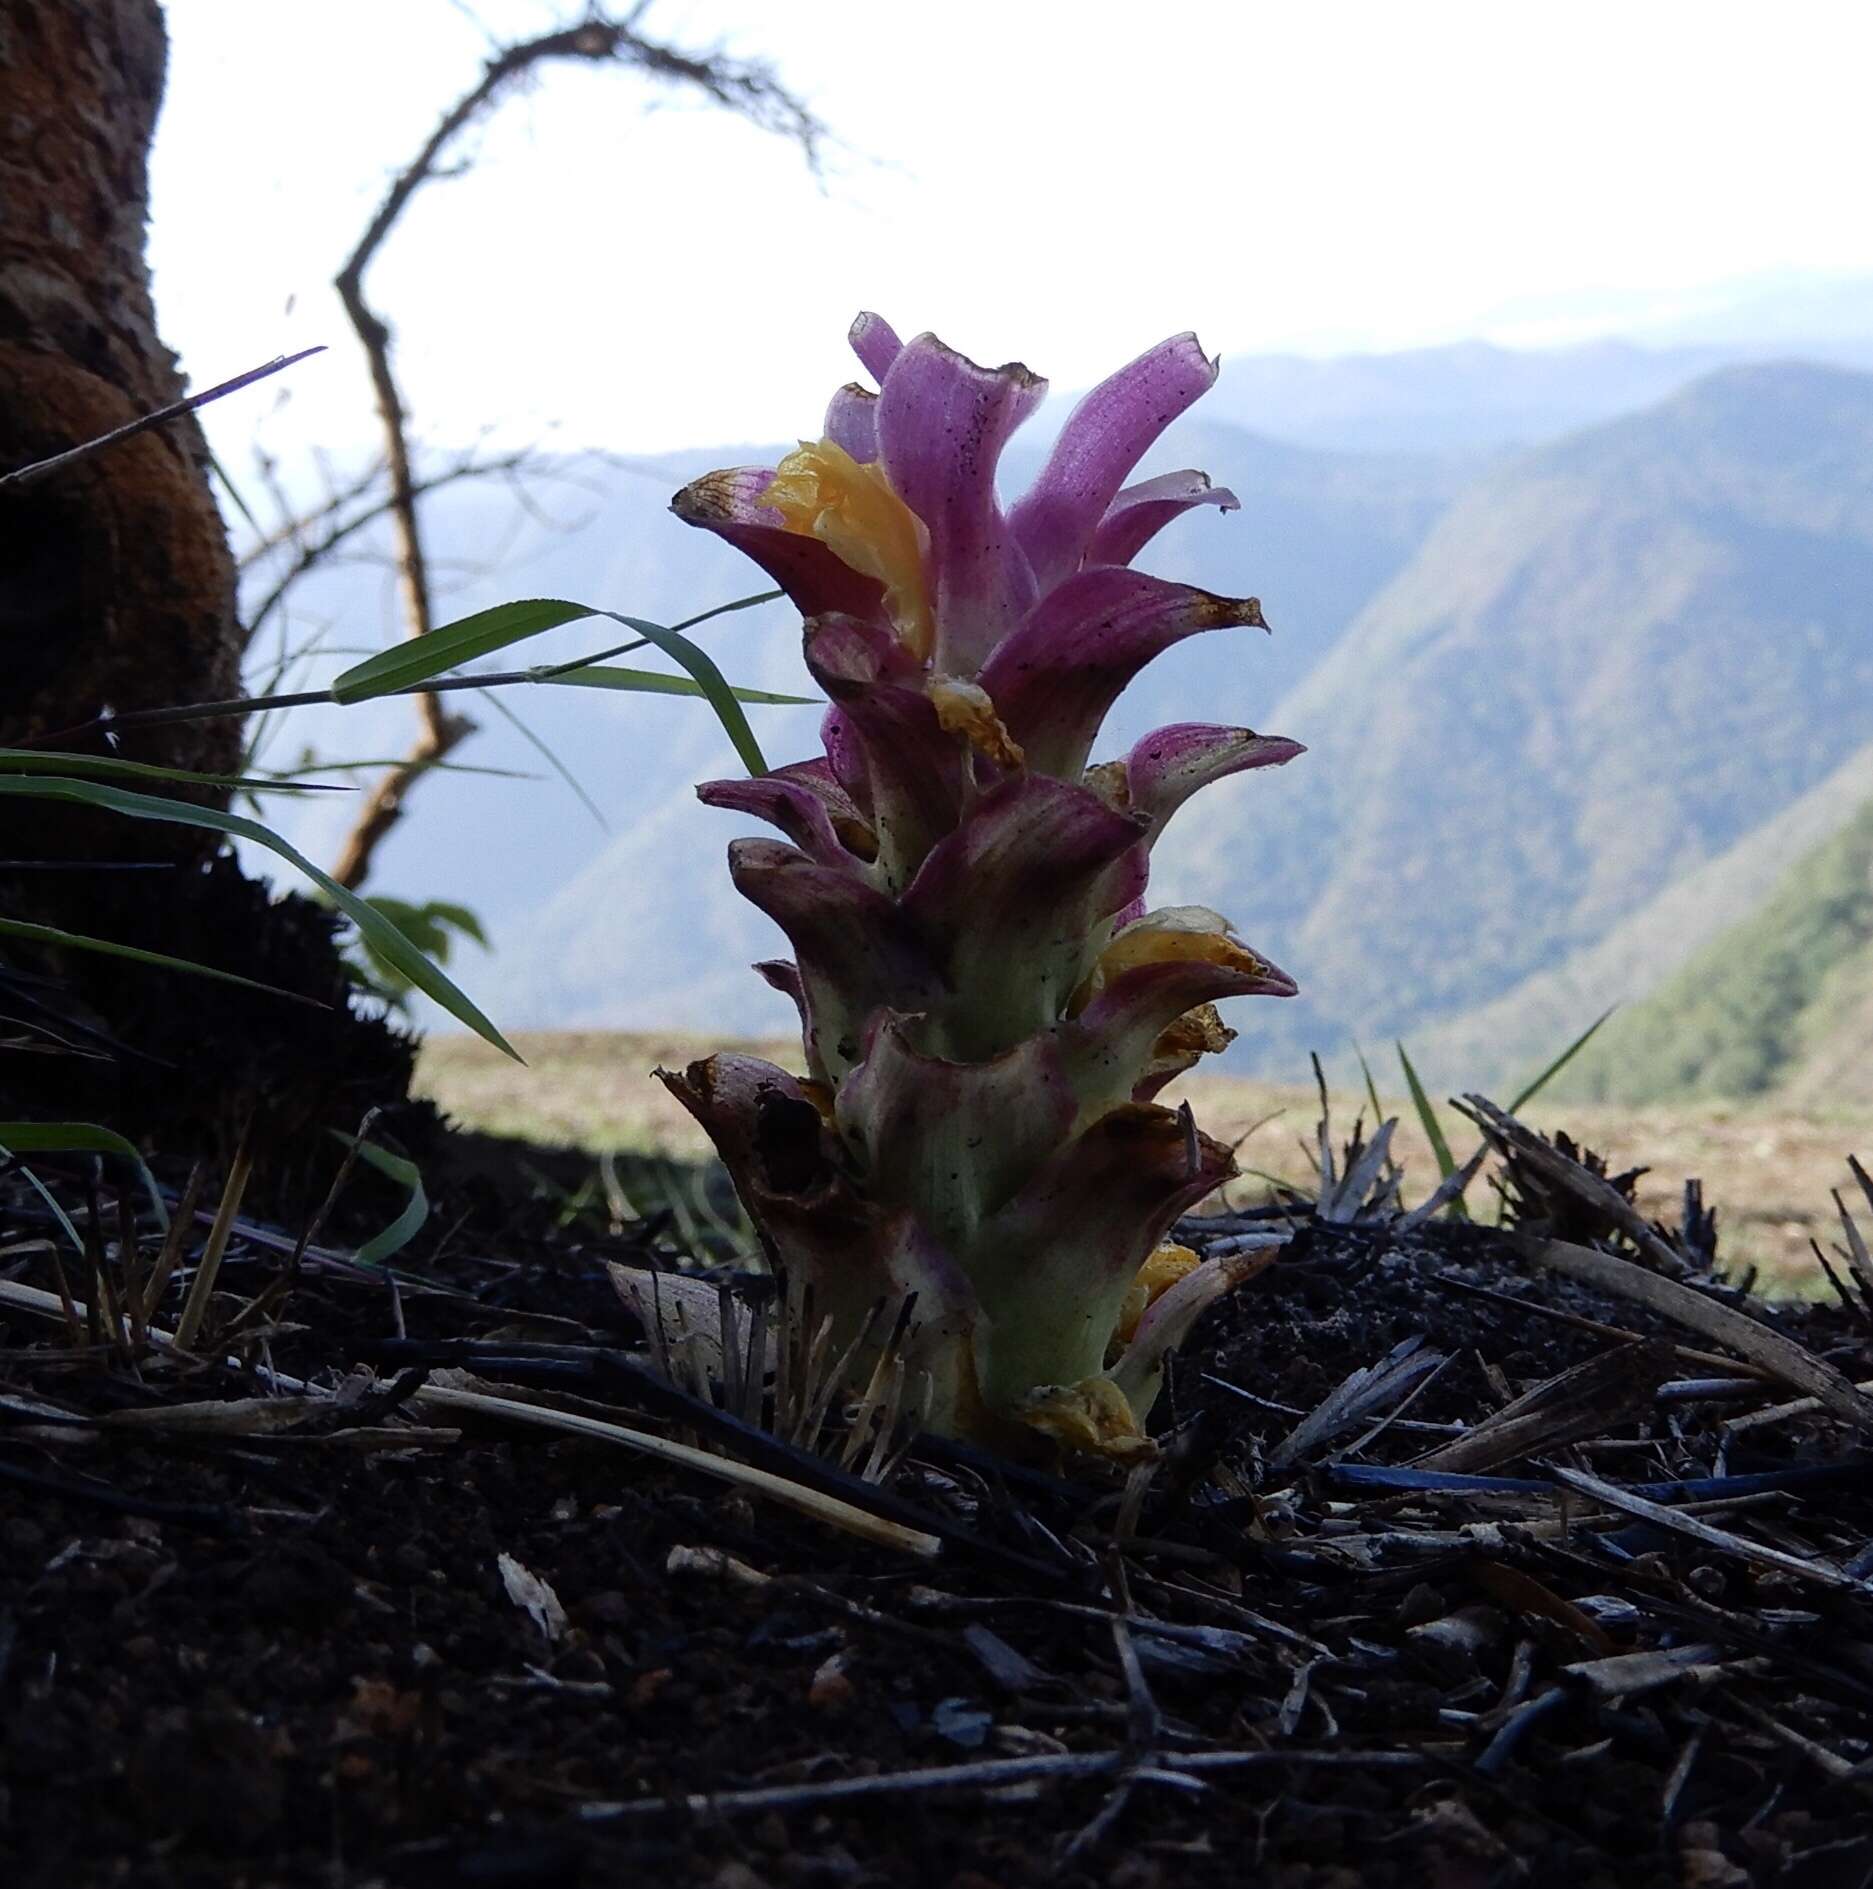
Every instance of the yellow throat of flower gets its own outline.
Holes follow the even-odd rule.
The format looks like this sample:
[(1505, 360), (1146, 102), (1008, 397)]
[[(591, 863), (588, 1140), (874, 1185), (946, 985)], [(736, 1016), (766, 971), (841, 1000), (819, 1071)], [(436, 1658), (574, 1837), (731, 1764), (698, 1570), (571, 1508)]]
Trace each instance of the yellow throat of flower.
[(905, 645), (920, 658), (928, 659), (933, 643), (933, 624), (925, 579), (923, 527), (891, 486), (881, 465), (860, 463), (831, 439), (803, 444), (783, 459), (760, 501), (780, 513), (788, 530), (821, 540), (849, 568), (882, 584), (886, 610)]

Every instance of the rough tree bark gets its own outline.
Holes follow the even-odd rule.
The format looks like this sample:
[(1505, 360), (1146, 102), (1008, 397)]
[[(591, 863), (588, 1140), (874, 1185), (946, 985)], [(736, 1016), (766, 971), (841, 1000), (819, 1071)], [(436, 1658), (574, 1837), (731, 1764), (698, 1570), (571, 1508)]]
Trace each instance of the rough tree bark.
[[(366, 1107), (397, 1103), (408, 1091), (411, 1045), (381, 1022), (354, 1015), (330, 912), (247, 879), (210, 833), (14, 800), (0, 808), (0, 914), (214, 966), (317, 1000), (318, 1009), (96, 953), (6, 939), (0, 954), (0, 1115), (102, 1121), (179, 1157), (249, 1147), (276, 1198), (325, 1183), (309, 1171), (326, 1142), (308, 1127), (355, 1125)], [(0, 473), (31, 465), (178, 400), (184, 388), (157, 330), (144, 255), (148, 148), (163, 85), (167, 45), (159, 0), (0, 0)], [(207, 447), (193, 418), (181, 418), (0, 493), (0, 746), (33, 741), (98, 715), (237, 695), (242, 644), (230, 547), (207, 482)], [(215, 720), (132, 730), (124, 746), (132, 758), (225, 773), (239, 760), (240, 723)]]
[[(157, 331), (144, 252), (148, 148), (164, 83), (167, 43), (158, 0), (7, 0), (0, 7), (0, 470), (21, 466), (98, 435), (183, 396), (182, 377)], [(112, 448), (17, 493), (0, 494), (0, 745), (30, 740), (93, 714), (236, 694), (242, 641), (229, 543), (208, 484), (207, 448), (194, 418), (184, 418)], [(239, 756), (239, 724), (212, 721), (153, 729), (136, 737), (135, 758), (225, 772)]]

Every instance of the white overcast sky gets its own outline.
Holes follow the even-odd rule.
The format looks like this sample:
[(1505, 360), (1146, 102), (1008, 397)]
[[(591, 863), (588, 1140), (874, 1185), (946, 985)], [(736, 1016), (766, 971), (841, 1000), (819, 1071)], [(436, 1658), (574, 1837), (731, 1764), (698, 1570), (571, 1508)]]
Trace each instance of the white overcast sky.
[[(1223, 352), (1401, 347), (1480, 334), (1526, 344), (1624, 328), (1699, 305), (1717, 284), (1778, 271), (1872, 271), (1873, 6), (1654, 0), (1151, 0), (1126, 7), (1099, 0), (660, 0), (645, 31), (769, 59), (840, 140), (818, 184), (788, 146), (620, 70), (556, 67), (473, 138), (474, 171), (423, 193), (367, 285), (398, 328), (401, 366), (425, 429), (460, 440), (486, 424), (627, 451), (815, 433), (827, 392), (852, 373), (842, 331), (861, 306), (993, 361), (1019, 356), (1062, 388), (1083, 384), (1166, 333), (1192, 327)], [(320, 339), (334, 354), (297, 370), (274, 437), (354, 442), (372, 425), (352, 342), (329, 282), (390, 178), (478, 70), (489, 30), (516, 38), (565, 20), (575, 0), (168, 0), (172, 71), (153, 164), (153, 249), (161, 323), (199, 385)], [(223, 438), (244, 438), (271, 396), (216, 419)]]

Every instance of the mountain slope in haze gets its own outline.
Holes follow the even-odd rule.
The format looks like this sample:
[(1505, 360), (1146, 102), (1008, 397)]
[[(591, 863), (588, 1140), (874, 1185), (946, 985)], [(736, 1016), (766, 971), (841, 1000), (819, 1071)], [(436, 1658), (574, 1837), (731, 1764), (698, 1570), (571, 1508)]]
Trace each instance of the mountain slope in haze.
[[(1310, 357), (1271, 354), (1229, 359), (1209, 408), (1215, 416), (1282, 439), (1333, 451), (1430, 453), (1528, 447), (1657, 404), (1713, 371), (1764, 357), (1761, 342), (1743, 341), (1734, 326), (1663, 345), (1610, 338), (1557, 348), (1508, 348), (1477, 340), (1393, 353)], [(1757, 307), (1756, 318), (1781, 337), (1772, 352), (1860, 368), (1873, 367), (1868, 323), (1845, 331), (1833, 301), (1812, 308), (1818, 339), (1806, 342), (1798, 328), (1806, 304), (1774, 299)], [(1873, 285), (1861, 283), (1858, 305), (1873, 306)]]
[[(1858, 750), (1826, 779), (1701, 866), (1671, 883), (1592, 945), (1451, 1022), (1412, 1035), (1413, 1058), (1454, 1087), (1496, 1080), (1518, 1086), (1545, 1066), (1596, 1017), (1610, 1008), (1641, 1004), (1667, 983), (1691, 958), (1769, 903), (1790, 864), (1830, 842), (1873, 797), (1873, 743)], [(1571, 1067), (1553, 1086), (1556, 1096), (1585, 1095)], [(1611, 1077), (1601, 1086), (1609, 1100), (1628, 1099), (1618, 1079)], [(1868, 1056), (1867, 1086), (1873, 1089), (1873, 1056)]]
[(1764, 904), (1697, 951), (1647, 1001), (1613, 1018), (1557, 1083), (1556, 1094), (1634, 1104), (1757, 1097), (1800, 1086), (1812, 1105), (1845, 1105), (1873, 1094), (1873, 1035), (1866, 1027), (1867, 1002), (1873, 995), (1873, 799), (1868, 799), (1837, 831), (1790, 865)]
[[(592, 845), (583, 826), (560, 835), (587, 843), (529, 910), (502, 903), (498, 879), (510, 846), (529, 847), (528, 874), (538, 882), (543, 847), (562, 860), (568, 847), (543, 833), (502, 838), (499, 824), (479, 828), (473, 862), (438, 850), (439, 823), (386, 851), (385, 884), (434, 883), (475, 906), (477, 890), (513, 940), (479, 975), (474, 994), (515, 1026), (686, 1027), (748, 1033), (787, 1027), (789, 1008), (745, 967), (785, 949), (777, 931), (730, 887), (721, 860), (731, 837), (763, 829), (696, 804), (693, 782), (737, 767), (723, 742), (692, 716), (679, 748), (657, 746), (666, 704), (639, 702), (628, 709), (609, 704), (605, 738), (616, 752), (582, 754), (581, 777), (601, 803), (628, 807), (610, 839)], [(1116, 752), (1155, 724), (1188, 717), (1193, 700), (1244, 723), (1266, 719), (1273, 703), (1319, 661), (1365, 602), (1409, 559), (1462, 481), (1456, 463), (1312, 453), (1256, 438), (1226, 426), (1183, 424), (1146, 467), (1201, 466), (1239, 494), (1239, 514), (1196, 513), (1172, 526), (1139, 563), (1173, 578), (1260, 597), (1278, 633), (1269, 639), (1198, 638), (1170, 653), (1133, 692), (1108, 727), (1101, 752)], [(712, 648), (736, 650), (735, 679), (777, 688), (801, 687), (797, 628), (790, 619), (761, 628), (759, 641), (730, 626)], [(754, 722), (770, 759), (794, 758), (814, 748), (816, 715), (763, 709)], [(715, 541), (658, 516), (635, 526), (685, 558), (701, 539), (713, 574), (723, 553)], [(1019, 440), (1009, 455), (1008, 486), (1017, 491), (1037, 470), (1039, 450)], [(748, 583), (734, 556), (717, 584)], [(631, 565), (637, 595), (645, 590), (646, 567)], [(517, 818), (510, 798), (496, 821)], [(628, 748), (625, 726), (645, 730)]]
[(1279, 774), (1223, 784), (1191, 805), (1161, 847), (1158, 897), (1217, 905), (1303, 984), (1301, 1000), (1255, 1007), (1242, 1050), (1264, 1068), (1290, 1071), (1307, 1050), (1413, 1032), (1477, 1007), (1595, 942), (1660, 892), (1808, 791), (1865, 742), (1873, 657), (1873, 377), (1785, 363), (1722, 371), (1656, 408), (1544, 448), (1482, 478), (1265, 726), (1313, 749)]
[[(709, 916), (714, 902), (733, 899), (721, 870), (722, 848), (749, 824), (695, 804), (692, 784), (738, 767), (706, 707), (696, 702), (526, 687), (465, 704), (483, 731), (454, 758), (473, 766), (522, 770), (539, 778), (521, 782), (456, 772), (426, 777), (380, 854), (375, 884), (398, 897), (458, 899), (483, 915), (498, 952), (492, 962), (469, 950), (458, 968), (477, 999), (525, 1021), (604, 1020), (636, 984), (671, 993), (668, 1020), (709, 1027), (717, 998), (686, 990), (701, 974), (696, 941), (737, 920)], [(1464, 479), (1456, 462), (1321, 454), (1256, 438), (1229, 426), (1181, 425), (1155, 452), (1151, 470), (1200, 465), (1240, 494), (1241, 513), (1196, 512), (1169, 529), (1141, 561), (1167, 575), (1261, 596), (1280, 634), (1243, 647), (1193, 646), (1175, 651), (1112, 729), (1114, 743), (1207, 699), (1244, 722), (1265, 717), (1371, 597), (1409, 559)], [(436, 569), (477, 568), (444, 603), (445, 620), (514, 596), (564, 596), (668, 623), (766, 584), (761, 571), (709, 534), (684, 527), (666, 509), (672, 491), (714, 464), (773, 462), (779, 449), (734, 447), (576, 471), (574, 483), (537, 490), (552, 516), (583, 522), (564, 532), (517, 513), (500, 486), (445, 488), (431, 508), (427, 536)], [(799, 619), (782, 603), (719, 619), (697, 633), (732, 681), (811, 695), (799, 653)], [(293, 713), (269, 753), (284, 758), (310, 740), (327, 757), (398, 752), (413, 726), (407, 703)], [(332, 642), (349, 646), (379, 635), (392, 588), (380, 572), (341, 566), (298, 598), (299, 628), (335, 624)], [(536, 972), (537, 940), (564, 932), (585, 896), (590, 890), (592, 937), (619, 939), (618, 913), (636, 909), (637, 940), (609, 962), (597, 942), (569, 953), (592, 974), (576, 987), (566, 966)], [(280, 810), (287, 832), (315, 858), (332, 858), (353, 810), (335, 795)], [(815, 747), (818, 709), (755, 708), (749, 717), (770, 760), (793, 759)], [(574, 625), (492, 660), (497, 668), (559, 660), (621, 640), (613, 624)], [(508, 725), (503, 710), (522, 718), (606, 817), (603, 830), (525, 737)], [(741, 947), (727, 962), (759, 1009), (747, 1023), (774, 1022), (772, 993), (747, 973)], [(1010, 453), (1009, 483), (1018, 489), (1037, 467), (1046, 435)], [(644, 926), (650, 888), (672, 930)], [(536, 919), (550, 905), (555, 929), (543, 935)]]
[[(1644, 347), (1616, 341), (1542, 351), (1477, 344), (1331, 359), (1226, 354), (1218, 386), (1153, 455), (1150, 470), (1197, 464), (1238, 490), (1247, 507), (1241, 517), (1193, 516), (1153, 547), (1147, 562), (1168, 575), (1261, 596), (1279, 633), (1257, 656), (1237, 715), (1264, 721), (1358, 610), (1418, 547), (1430, 525), (1479, 465), (1478, 449), (1545, 438), (1664, 397), (1714, 362), (1750, 349), (1733, 329), (1701, 346)], [(430, 777), (383, 853), (382, 884), (416, 895), (464, 897), (501, 925), (551, 897), (605, 845), (605, 834), (505, 717), (524, 718), (614, 823), (715, 766), (724, 749), (702, 709), (613, 698), (606, 704), (538, 689), (474, 711), (486, 731), (461, 760), (546, 774), (535, 788), (453, 773)], [(451, 616), (520, 594), (568, 595), (670, 622), (761, 581), (743, 559), (669, 519), (664, 502), (677, 485), (717, 464), (771, 462), (777, 448), (728, 446), (547, 470), (533, 493), (541, 514), (523, 513), (502, 485), (452, 484), (424, 504), (433, 569), (456, 582), (443, 607)], [(295, 594), (299, 629), (335, 628), (332, 642), (362, 648), (400, 631), (389, 573), (348, 563), (319, 572)], [(738, 679), (779, 689), (803, 685), (787, 612), (773, 608), (726, 620), (706, 634)], [(335, 715), (317, 710), (284, 718), (273, 752), (293, 753), (309, 739), (330, 756), (397, 752), (408, 737), (404, 704)], [(1135, 728), (1188, 713), (1188, 703), (1234, 673), (1208, 647), (1174, 651), (1123, 712)], [(1025, 483), (1073, 401), (1060, 394), (1013, 443), (1006, 484)], [(333, 853), (349, 813), (330, 805), (300, 808), (292, 817), (316, 855)], [(756, 718), (784, 753), (810, 741), (810, 719), (767, 710)], [(573, 654), (607, 640), (579, 627), (527, 648), (527, 660)]]

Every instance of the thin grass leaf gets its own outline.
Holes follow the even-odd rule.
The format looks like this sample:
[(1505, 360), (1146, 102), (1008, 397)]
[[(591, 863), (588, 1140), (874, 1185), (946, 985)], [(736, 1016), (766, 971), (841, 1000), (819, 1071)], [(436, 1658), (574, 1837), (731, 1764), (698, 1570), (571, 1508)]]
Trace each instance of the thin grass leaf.
[[(709, 608), (670, 626), (676, 632), (687, 632), (717, 618), (780, 599), (785, 593), (777, 589), (758, 593)], [(554, 666), (541, 673), (538, 679), (547, 680), (560, 673), (585, 664), (600, 664), (650, 646), (648, 640), (640, 636), (629, 642)]]
[[(107, 1154), (127, 1160), (134, 1166), (149, 1195), (158, 1223), (166, 1231), (170, 1220), (155, 1179), (137, 1148), (119, 1133), (94, 1123), (11, 1121), (0, 1123), (0, 1156), (28, 1153), (83, 1152)], [(69, 1232), (70, 1224), (47, 1191), (28, 1173)]]
[(514, 710), (497, 694), (490, 690), (482, 692), (481, 699), (505, 719), (542, 757), (567, 788), (572, 792), (602, 831), (609, 834), (610, 826), (603, 812), (589, 792), (544, 739)]
[(325, 350), (325, 344), (320, 344), (279, 358), (198, 393), (148, 413), (124, 425), (46, 458), (0, 475), (0, 489), (27, 485), (77, 463), (89, 456), (229, 395)]
[(387, 1226), (356, 1250), (355, 1259), (360, 1265), (380, 1266), (409, 1243), (428, 1220), (430, 1208), (420, 1170), (414, 1162), (338, 1130), (330, 1131), (338, 1140), (355, 1149), (359, 1157), (410, 1193), (403, 1211)]
[(1506, 1113), (1514, 1115), (1545, 1088), (1587, 1044), (1606, 1021), (1610, 1018), (1617, 1006), (1611, 1006), (1605, 1011), (1552, 1062), (1519, 1093), (1508, 1106)]
[(101, 783), (59, 778), (0, 775), (0, 795), (69, 802), (136, 818), (193, 827), (245, 839), (280, 856), (311, 880), (351, 921), (365, 939), (415, 987), (516, 1062), (524, 1061), (480, 1009), (390, 922), (359, 895), (343, 887), (265, 825), (239, 815), (142, 794)]
[[(635, 692), (706, 698), (709, 692), (691, 677), (595, 665), (556, 671), (539, 678), (546, 683)], [(730, 692), (738, 702), (759, 705), (813, 705), (816, 699), (731, 685)]]
[[(1398, 1040), (1396, 1048), (1414, 1106), (1438, 1165), (1441, 1179), (1447, 1179), (1456, 1172), (1457, 1165), (1441, 1125), (1402, 1042)], [(1463, 1199), (1459, 1195), (1451, 1201), (1451, 1211), (1454, 1217), (1467, 1219), (1469, 1215)]]
[(770, 589), (713, 606), (671, 626), (674, 631), (685, 632), (714, 619), (781, 599), (785, 593), (778, 589)]
[[(262, 728), (273, 726), (282, 710), (330, 703), (343, 706), (388, 695), (476, 691), (552, 680), (556, 675), (597, 664), (605, 657), (652, 645), (663, 648), (692, 673), (746, 756), (754, 741), (728, 687), (710, 661), (681, 639), (681, 625), (671, 630), (610, 612), (540, 600), (542, 610), (571, 612), (568, 616), (535, 614), (532, 633), (581, 616), (601, 616), (651, 633), (613, 650), (589, 653), (562, 663), (497, 674), (453, 674), (451, 660), (430, 646), (450, 625), (391, 651), (382, 651), (343, 673), (331, 687), (105, 714), (60, 732), (63, 738), (102, 729), (180, 725), (205, 720), (260, 716)], [(422, 672), (410, 681), (385, 680), (375, 666), (393, 661), (414, 665)], [(766, 599), (767, 593), (701, 614), (695, 621)], [(257, 755), (264, 738), (257, 733), (247, 752)]]
[(0, 772), (41, 773), (50, 766), (74, 775), (206, 785), (255, 792), (350, 792), (354, 789), (314, 782), (288, 781), (282, 778), (211, 774), (105, 756), (78, 754), (64, 751), (0, 748)]
[(1370, 1066), (1362, 1048), (1355, 1044), (1355, 1053), (1360, 1065), (1365, 1082), (1368, 1097), (1373, 1113), (1374, 1129), (1385, 1119)]
[(330, 686), (331, 700), (346, 705), (422, 683), (490, 653), (578, 619), (604, 613), (579, 604), (553, 599), (528, 599), (497, 605), (403, 642), (343, 671)]
[(26, 921), (0, 918), (0, 935), (21, 937), (33, 942), (105, 954), (236, 985), (322, 1010), (331, 1008), (319, 1000), (194, 961)]
[[(408, 756), (315, 762), (298, 769), (270, 771), (260, 778), (260, 784), (292, 782), (307, 773), (354, 772), (400, 767), (408, 765)], [(425, 771), (438, 771), (521, 781), (538, 781), (542, 776), (518, 770), (437, 760), (425, 763)]]
[(241, 491), (216, 454), (210, 449), (208, 453), (208, 463), (210, 470), (225, 492), (242, 519), (258, 539), (265, 536), (264, 532)]
[(709, 655), (678, 632), (640, 619), (618, 616), (614, 619), (633, 629), (687, 670), (708, 698), (745, 767), (753, 777), (764, 776), (768, 771), (764, 756), (733, 691)]
[[(34, 1171), (23, 1163), (18, 1163), (19, 1171), (38, 1194), (76, 1252), (83, 1257), (87, 1250), (82, 1237), (60, 1204)], [(0, 1160), (11, 1152), (0, 1143)]]
[(329, 697), (343, 706), (421, 684), (480, 656), (583, 617), (603, 617), (631, 630), (686, 670), (710, 702), (743, 763), (755, 776), (767, 773), (765, 760), (735, 694), (711, 658), (678, 631), (624, 614), (556, 599), (530, 599), (497, 606), (403, 643), (343, 672), (330, 686)]

